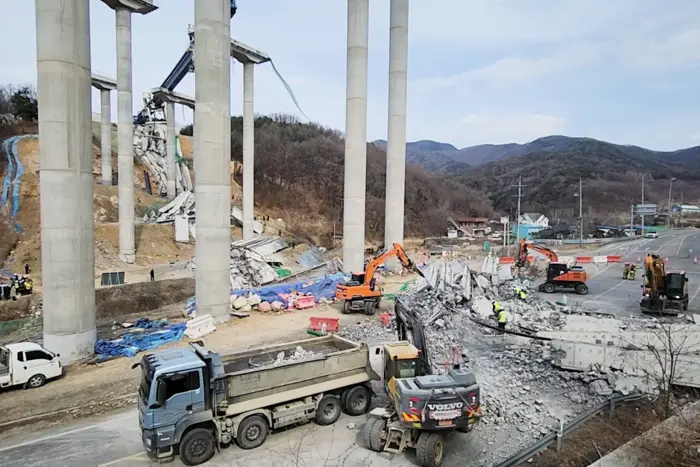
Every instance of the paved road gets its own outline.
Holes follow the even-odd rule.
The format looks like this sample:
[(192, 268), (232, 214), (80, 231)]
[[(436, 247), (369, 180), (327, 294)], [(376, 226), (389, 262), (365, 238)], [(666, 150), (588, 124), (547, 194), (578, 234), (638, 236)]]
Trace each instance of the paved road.
[[(572, 308), (590, 311), (598, 311), (618, 315), (637, 316), (641, 315), (639, 306), (642, 276), (638, 270), (635, 281), (621, 280), (623, 262), (643, 262), (646, 254), (653, 253), (668, 258), (667, 268), (685, 270), (689, 275), (690, 312), (700, 313), (700, 264), (694, 264), (694, 256), (700, 257), (700, 231), (692, 230), (680, 230), (662, 234), (656, 239), (643, 239), (606, 245), (596, 254), (607, 255), (623, 255), (622, 263), (615, 263), (586, 266), (591, 277), (588, 282), (589, 294), (585, 296), (570, 294), (567, 297)], [(561, 293), (554, 295), (544, 295), (550, 300), (561, 299)]]
[[(4, 467), (42, 467), (50, 464), (81, 467), (86, 466), (143, 467), (152, 465), (143, 453), (136, 410), (114, 414), (105, 419), (79, 423), (72, 426), (33, 434), (0, 443), (0, 464)], [(329, 467), (404, 467), (415, 466), (415, 456), (411, 453), (393, 457), (368, 451), (362, 446), (361, 431), (365, 417), (350, 417), (343, 415), (335, 425), (328, 427), (320, 427), (311, 423), (279, 432), (270, 436), (263, 446), (255, 450), (245, 451), (233, 446), (224, 450), (204, 466)], [(448, 445), (449, 454), (443, 465), (447, 467), (464, 467), (466, 459), (486, 459), (493, 440), (480, 440), (478, 436), (454, 434)], [(179, 467), (183, 465), (177, 458), (170, 466)], [(356, 428), (348, 428), (350, 423), (356, 423)]]

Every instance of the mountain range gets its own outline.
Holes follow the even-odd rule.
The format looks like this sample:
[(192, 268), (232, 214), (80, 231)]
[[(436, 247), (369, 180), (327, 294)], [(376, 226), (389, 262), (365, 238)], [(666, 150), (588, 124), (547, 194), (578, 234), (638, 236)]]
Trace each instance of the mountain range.
[[(574, 197), (580, 179), (583, 184), (584, 211), (588, 210), (603, 219), (611, 220), (612, 216), (628, 216), (630, 204), (641, 202), (642, 183), (645, 191), (645, 201), (666, 206), (670, 188), (672, 199), (678, 202), (682, 197), (688, 202), (700, 202), (700, 146), (666, 152), (650, 150), (636, 146), (615, 144), (590, 138), (572, 137), (556, 135), (540, 138), (526, 144), (486, 144), (459, 149), (452, 145), (433, 141), (420, 141), (407, 144), (407, 160), (410, 165), (419, 165), (427, 172), (455, 182), (487, 195), (495, 211), (515, 213), (517, 202), (515, 184), (522, 179), (522, 209), (535, 212), (553, 213), (567, 211), (571, 217), (578, 208), (578, 199)], [(381, 140), (373, 143), (381, 148), (386, 148), (386, 142)]]
[[(406, 143), (407, 162), (421, 166), (429, 172), (450, 172), (456, 170), (464, 170), (468, 167), (475, 167), (494, 162), (535, 153), (546, 152), (557, 152), (566, 151), (576, 147), (588, 146), (592, 148), (596, 147), (607, 152), (613, 152), (646, 161), (655, 161), (692, 168), (700, 161), (700, 146), (668, 152), (651, 150), (636, 146), (628, 145), (621, 145), (584, 137), (570, 137), (558, 135), (553, 135), (540, 138), (524, 144), (513, 143), (501, 144), (485, 144), (467, 147), (460, 149), (451, 144), (427, 140)], [(377, 140), (372, 143), (385, 150), (388, 143), (384, 140)]]

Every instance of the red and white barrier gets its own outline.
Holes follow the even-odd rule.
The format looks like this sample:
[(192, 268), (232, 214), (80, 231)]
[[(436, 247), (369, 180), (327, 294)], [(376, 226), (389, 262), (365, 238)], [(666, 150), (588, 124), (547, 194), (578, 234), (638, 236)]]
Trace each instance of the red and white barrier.
[[(622, 256), (618, 255), (600, 255), (598, 256), (559, 256), (559, 262), (565, 263), (570, 265), (575, 264), (593, 264), (620, 263), (622, 260)], [(499, 264), (514, 264), (517, 260), (513, 257), (499, 257)], [(532, 263), (536, 259), (540, 259), (532, 256), (528, 256), (528, 261)], [(637, 262), (640, 262), (639, 257)]]

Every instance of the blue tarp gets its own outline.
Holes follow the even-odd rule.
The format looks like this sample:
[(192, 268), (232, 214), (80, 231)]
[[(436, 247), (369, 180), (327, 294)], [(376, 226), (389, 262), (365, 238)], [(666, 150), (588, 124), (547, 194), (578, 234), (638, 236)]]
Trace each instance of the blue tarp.
[[(16, 217), (20, 206), (21, 177), (24, 173), (24, 167), (20, 159), (18, 152), (18, 141), (25, 138), (36, 138), (38, 135), (23, 135), (9, 138), (3, 141), (3, 149), (8, 160), (8, 166), (2, 187), (2, 191), (0, 199), (0, 208), (4, 208), (8, 201), (10, 196), (12, 197), (11, 214), (12, 218)], [(22, 232), (22, 227), (16, 223), (16, 231)]]
[[(288, 284), (281, 284), (268, 286), (259, 288), (234, 290), (231, 293), (232, 295), (243, 296), (250, 294), (255, 294), (260, 296), (261, 300), (270, 302), (281, 301), (286, 308), (287, 304), (286, 296), (293, 292), (313, 295), (316, 301), (323, 299), (331, 299), (335, 297), (336, 285), (348, 279), (343, 273), (337, 273), (335, 274), (327, 275), (315, 280)], [(192, 314), (196, 309), (195, 297), (191, 297), (185, 305), (185, 309), (188, 314)]]
[(143, 331), (132, 331), (128, 332), (118, 339), (110, 340), (98, 340), (95, 345), (95, 352), (100, 359), (107, 359), (115, 357), (134, 357), (139, 351), (150, 350), (165, 344), (178, 341), (183, 338), (186, 326), (185, 323), (168, 324), (167, 320), (163, 320), (151, 321), (147, 319), (140, 319), (132, 326)]

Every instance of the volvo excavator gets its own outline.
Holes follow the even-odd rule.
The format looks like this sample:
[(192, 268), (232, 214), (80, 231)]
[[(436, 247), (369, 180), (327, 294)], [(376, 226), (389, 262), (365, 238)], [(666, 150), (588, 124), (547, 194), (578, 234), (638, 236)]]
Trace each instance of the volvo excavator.
[(570, 266), (564, 262), (560, 262), (557, 254), (553, 251), (546, 247), (527, 242), (524, 238), (519, 242), (519, 248), (518, 257), (516, 261), (516, 266), (521, 269), (529, 265), (528, 254), (530, 250), (536, 251), (547, 257), (550, 261), (547, 270), (547, 276), (545, 282), (539, 286), (539, 292), (553, 293), (559, 289), (573, 290), (577, 294), (584, 295), (588, 293), (587, 278), (587, 274), (584, 268), (576, 265)]
[(350, 281), (338, 284), (336, 287), (336, 300), (343, 302), (343, 313), (348, 314), (354, 311), (363, 311), (368, 315), (373, 315), (378, 307), (382, 294), (382, 290), (376, 282), (374, 275), (377, 269), (389, 258), (396, 256), (404, 268), (416, 272), (423, 278), (422, 273), (408, 257), (403, 248), (399, 243), (394, 243), (391, 247), (385, 250), (369, 261), (366, 266), (364, 272), (360, 273), (352, 273)]
[(689, 305), (688, 278), (684, 271), (676, 270), (666, 272), (664, 260), (656, 254), (647, 254), (644, 264), (645, 265), (644, 278), (642, 286), (642, 298), (640, 304), (643, 313), (679, 314), (670, 310), (686, 311)]
[(421, 319), (399, 299), (395, 302), (396, 320), (399, 342), (386, 344), (376, 350), (377, 354), (381, 354), (382, 367), (380, 371), (383, 388), (389, 401), (385, 407), (378, 407), (371, 411), (363, 431), (363, 441), (366, 447), (376, 452), (402, 453), (406, 448), (415, 448), (418, 464), (422, 467), (439, 467), (443, 461), (445, 449), (445, 435), (454, 431), (470, 433), (481, 418), (480, 389), (473, 372), (464, 366), (465, 356), (454, 346), (452, 360), (445, 374), (434, 374)]

